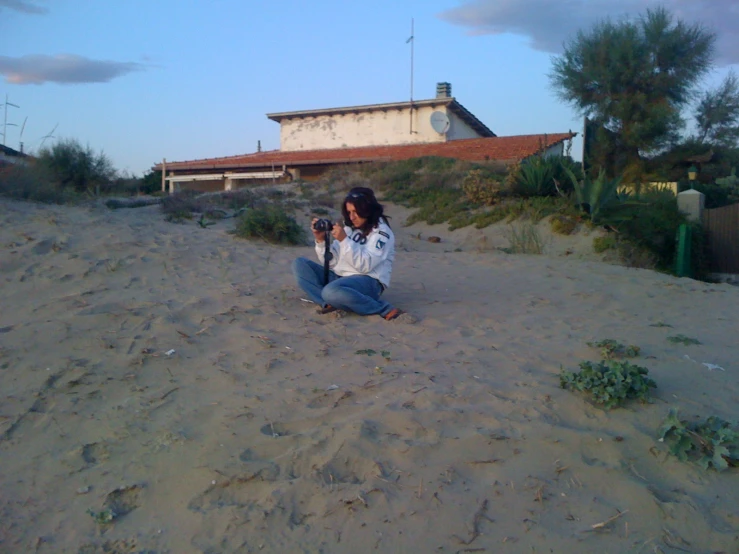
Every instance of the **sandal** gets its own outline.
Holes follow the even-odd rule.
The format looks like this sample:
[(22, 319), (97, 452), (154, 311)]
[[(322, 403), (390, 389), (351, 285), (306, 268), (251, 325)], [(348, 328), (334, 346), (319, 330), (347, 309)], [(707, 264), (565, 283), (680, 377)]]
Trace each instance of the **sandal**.
[(398, 308), (394, 308), (384, 316), (383, 315), (384, 319), (388, 321), (396, 319), (396, 318), (404, 312)]
[(322, 307), (317, 310), (317, 313), (322, 315), (330, 313), (338, 310), (338, 308), (336, 308), (328, 304), (326, 306)]

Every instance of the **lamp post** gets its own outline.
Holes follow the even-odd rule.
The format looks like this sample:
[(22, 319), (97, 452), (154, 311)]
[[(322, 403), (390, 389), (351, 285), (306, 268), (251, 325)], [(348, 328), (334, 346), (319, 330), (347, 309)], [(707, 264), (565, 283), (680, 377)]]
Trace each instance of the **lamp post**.
[(691, 165), (688, 169), (688, 176), (690, 184), (690, 188), (693, 189), (693, 185), (697, 178), (698, 170), (696, 166), (695, 165)]

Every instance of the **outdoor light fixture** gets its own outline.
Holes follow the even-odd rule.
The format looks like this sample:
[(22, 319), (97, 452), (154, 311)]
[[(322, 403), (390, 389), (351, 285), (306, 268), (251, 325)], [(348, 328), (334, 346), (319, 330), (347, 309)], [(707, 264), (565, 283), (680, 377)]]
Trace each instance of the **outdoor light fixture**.
[(688, 170), (688, 177), (691, 182), (691, 183), (695, 181), (697, 177), (698, 171), (697, 167), (695, 165), (691, 165), (689, 169)]

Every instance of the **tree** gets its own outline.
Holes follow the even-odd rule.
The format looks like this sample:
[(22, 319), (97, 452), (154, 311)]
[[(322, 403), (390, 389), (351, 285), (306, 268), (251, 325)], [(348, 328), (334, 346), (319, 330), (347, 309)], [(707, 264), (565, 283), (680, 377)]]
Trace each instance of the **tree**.
[(699, 25), (691, 25), (675, 20), (665, 8), (657, 8), (634, 20), (602, 21), (589, 31), (579, 31), (574, 39), (565, 44), (564, 54), (554, 57), (550, 78), (552, 87), (559, 98), (573, 106), (580, 114), (586, 116), (600, 129), (593, 154), (596, 173), (602, 166), (611, 176), (625, 172), (637, 177), (644, 167), (642, 155), (656, 152), (676, 140), (683, 125), (682, 110), (695, 96), (697, 84), (710, 68), (714, 51), (715, 35)]
[(76, 139), (61, 139), (51, 147), (42, 149), (38, 154), (36, 162), (46, 169), (61, 188), (72, 188), (78, 192), (93, 191), (97, 186), (107, 184), (116, 177), (116, 172), (109, 158), (102, 152), (96, 154), (89, 146), (83, 147)]
[(739, 139), (739, 81), (735, 73), (731, 72), (717, 89), (703, 93), (697, 106), (695, 116), (698, 130), (697, 137), (700, 142), (727, 147), (736, 147)]

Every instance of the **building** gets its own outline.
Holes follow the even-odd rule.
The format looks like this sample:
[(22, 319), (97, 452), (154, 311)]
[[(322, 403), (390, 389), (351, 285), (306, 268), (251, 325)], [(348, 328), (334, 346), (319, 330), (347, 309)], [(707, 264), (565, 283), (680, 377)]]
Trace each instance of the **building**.
[(280, 150), (226, 157), (178, 162), (163, 162), (154, 166), (153, 170), (163, 170), (170, 192), (177, 187), (205, 190), (230, 190), (255, 181), (282, 182), (294, 179), (311, 180), (317, 178), (328, 169), (337, 165), (400, 160), (425, 156), (440, 156), (475, 162), (494, 161), (513, 163), (538, 154), (562, 154), (565, 142), (573, 138), (577, 133), (567, 133), (498, 137), (453, 97), (450, 83), (438, 83), (436, 98), (425, 100), (266, 114), (268, 118), (280, 124)]
[(20, 151), (18, 151), (4, 145), (0, 145), (0, 166), (7, 164), (13, 164), (26, 165), (31, 158), (30, 156)]

